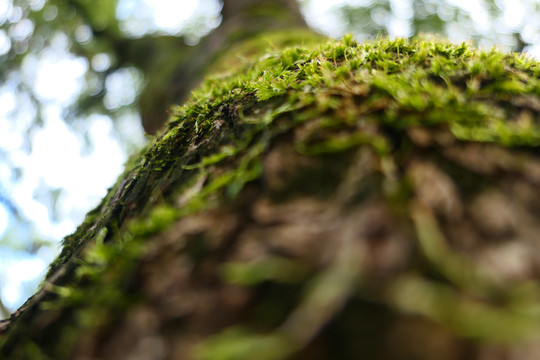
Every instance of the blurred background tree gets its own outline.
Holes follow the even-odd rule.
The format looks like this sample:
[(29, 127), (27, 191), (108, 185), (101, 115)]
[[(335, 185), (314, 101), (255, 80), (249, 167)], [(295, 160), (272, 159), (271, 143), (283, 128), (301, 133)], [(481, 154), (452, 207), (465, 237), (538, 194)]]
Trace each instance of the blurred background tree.
[[(245, 0), (233, 0), (223, 3), (217, 0), (179, 1), (119, 0), (0, 0), (0, 300), (0, 310), (2, 317), (17, 308), (35, 289), (48, 264), (57, 254), (60, 239), (74, 230), (89, 209), (95, 206), (121, 171), (127, 155), (145, 143), (144, 130), (154, 132), (165, 118), (168, 105), (179, 102), (187, 96), (216, 50), (210, 39), (222, 36), (227, 23), (235, 23), (235, 6)], [(359, 41), (381, 35), (396, 37), (410, 37), (420, 34), (438, 34), (455, 42), (472, 41), (481, 47), (499, 46), (507, 50), (526, 51), (540, 59), (540, 0), (424, 0), (420, 1), (400, 0), (302, 0), (298, 3), (305, 20), (298, 14), (293, 0), (266, 1), (265, 11), (271, 11), (272, 3), (289, 5), (288, 13), (278, 15), (284, 23), (305, 24), (333, 38), (351, 32)], [(171, 81), (182, 86), (171, 87)]]

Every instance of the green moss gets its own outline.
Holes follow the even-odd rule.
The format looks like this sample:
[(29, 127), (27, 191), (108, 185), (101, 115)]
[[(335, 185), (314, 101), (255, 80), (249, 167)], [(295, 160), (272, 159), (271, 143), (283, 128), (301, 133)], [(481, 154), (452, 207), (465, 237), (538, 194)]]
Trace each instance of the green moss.
[[(483, 303), (479, 300), (465, 296), (451, 286), (442, 283), (436, 282), (413, 276), (403, 276), (395, 281), (391, 290), (391, 296), (395, 306), (399, 310), (423, 315), (449, 327), (458, 335), (466, 338), (481, 339), (488, 339), (493, 342), (502, 343), (520, 342), (524, 340), (534, 340), (537, 336), (539, 330), (537, 307), (531, 305), (528, 301), (516, 302), (507, 307), (501, 307)], [(528, 294), (536, 297), (536, 293)]]
[[(375, 193), (402, 210), (397, 212), (407, 217), (407, 204), (414, 193), (414, 185), (400, 173), (410, 156), (434, 150), (428, 146), (416, 148), (407, 131), (412, 128), (448, 130), (454, 143), (475, 142), (491, 143), (509, 147), (536, 147), (540, 145), (540, 128), (536, 103), (540, 92), (540, 65), (524, 55), (502, 53), (497, 50), (478, 51), (465, 44), (453, 44), (439, 40), (380, 40), (359, 44), (348, 35), (342, 40), (257, 54), (260, 43), (247, 44), (242, 53), (256, 59), (224, 62), (235, 66), (234, 70), (207, 80), (185, 105), (176, 107), (164, 132), (135, 157), (101, 204), (91, 212), (75, 234), (65, 239), (62, 253), (52, 266), (42, 292), (42, 310), (56, 311), (58, 315), (53, 321), (46, 317), (41, 326), (68, 326), (91, 333), (107, 326), (145, 295), (132, 284), (138, 270), (138, 260), (147, 253), (149, 242), (174, 223), (211, 209), (235, 203), (248, 184), (258, 184), (261, 192), (272, 193), (266, 156), (286, 137), (295, 151), (290, 165), (285, 160), (283, 172), (306, 170), (289, 179), (287, 194), (326, 198), (334, 194), (358, 149), (367, 149), (374, 159), (365, 170), (368, 183), (358, 187), (352, 196), (357, 202), (366, 198), (366, 192)], [(282, 334), (256, 335), (229, 330), (210, 338), (199, 350), (199, 359), (249, 358), (252, 348), (273, 350), (266, 353), (268, 359), (282, 359), (296, 349)], [(425, 260), (432, 263), (447, 282), (466, 292), (475, 286), (463, 271), (475, 267), (465, 259), (453, 256), (431, 223), (419, 217), (410, 219)], [(311, 269), (305, 268), (293, 259), (270, 258), (255, 264), (228, 262), (221, 267), (224, 280), (240, 286), (255, 286), (265, 282), (297, 282), (309, 276)], [(443, 323), (448, 320), (436, 310), (445, 300), (439, 296), (439, 285), (400, 283), (395, 288), (419, 285), (430, 297), (429, 309), (419, 306), (413, 309)], [(3, 341), (5, 352), (20, 337), (27, 351), (34, 349), (31, 337), (25, 338), (26, 325), (22, 321)], [(342, 287), (328, 303), (337, 307), (359, 280), (345, 271)], [(491, 339), (492, 331), (484, 331), (497, 315), (476, 304), (486, 320), (471, 336)], [(68, 334), (61, 345), (50, 342), (42, 350), (54, 357), (77, 342), (76, 337)], [(310, 283), (318, 294), (335, 282), (329, 271)], [(452, 293), (449, 301), (465, 315), (472, 311), (460, 302), (460, 297)], [(405, 308), (413, 307), (409, 298), (396, 296), (394, 302)], [(311, 310), (322, 304), (308, 296), (305, 306)], [(482, 296), (489, 297), (490, 286), (477, 288)], [(504, 318), (503, 323), (519, 327), (520, 321)], [(467, 336), (468, 323), (454, 327)], [(319, 326), (328, 319), (321, 317)], [(530, 330), (528, 322), (523, 333)]]
[(263, 360), (274, 360), (287, 358), (296, 350), (295, 347), (286, 336), (280, 334), (260, 335), (253, 335), (253, 332), (247, 329), (237, 328), (231, 328), (203, 343), (197, 350), (195, 355), (195, 359), (200, 360), (243, 360), (252, 359), (254, 352), (257, 352), (257, 357)]
[[(205, 99), (188, 105), (177, 113), (178, 117), (189, 116), (191, 109), (203, 110), (209, 95), (217, 103), (248, 93), (255, 93), (259, 101), (287, 95), (292, 107), (311, 105), (314, 88), (316, 94), (332, 94), (334, 87), (340, 87), (340, 95), (336, 97), (319, 97), (319, 110), (338, 109), (344, 106), (343, 98), (348, 95), (355, 96), (354, 87), (363, 86), (371, 90), (363, 100), (368, 103), (372, 98), (385, 103), (385, 118), (392, 126), (401, 127), (413, 125), (432, 125), (445, 122), (451, 126), (454, 133), (460, 140), (501, 142), (507, 145), (534, 145), (539, 143), (538, 127), (533, 126), (529, 128), (506, 121), (509, 114), (508, 110), (488, 103), (482, 98), (481, 93), (499, 94), (498, 99), (504, 101), (513, 95), (534, 95), (537, 91), (539, 81), (533, 77), (538, 65), (531, 64), (524, 56), (513, 54), (503, 54), (494, 50), (487, 52), (476, 51), (465, 44), (455, 45), (438, 41), (418, 41), (408, 42), (402, 39), (362, 44), (353, 43), (349, 38), (342, 42), (330, 44), (317, 49), (292, 48), (274, 56), (267, 56), (254, 67), (234, 76), (234, 80), (226, 83), (209, 80), (205, 86), (195, 94), (195, 98)], [(503, 63), (528, 63), (527, 72), (519, 73), (504, 69)], [(476, 91), (468, 91), (476, 80), (479, 84)], [(454, 109), (452, 116), (448, 116), (448, 107)]]
[(130, 223), (130, 227), (128, 231), (132, 236), (145, 237), (155, 234), (164, 229), (168, 227), (168, 225), (178, 218), (178, 210), (173, 207), (169, 206), (158, 206), (142, 221), (135, 221)]
[(222, 275), (225, 280), (232, 283), (242, 285), (251, 285), (260, 283), (269, 280), (277, 282), (290, 283), (299, 283), (307, 278), (307, 267), (300, 264), (296, 261), (283, 258), (273, 257), (249, 264), (245, 263), (227, 263), (222, 266)]
[[(296, 148), (300, 153), (311, 155), (338, 153), (363, 145), (370, 145), (380, 157), (392, 152), (392, 140), (383, 134), (362, 131), (362, 127), (376, 121), (398, 131), (414, 126), (448, 126), (457, 139), (465, 141), (497, 142), (507, 146), (540, 145), (540, 127), (534, 122), (519, 121), (519, 114), (514, 114), (515, 110), (504, 106), (513, 96), (537, 96), (539, 86), (536, 77), (539, 65), (522, 55), (502, 53), (496, 50), (486, 52), (475, 50), (465, 43), (456, 45), (439, 40), (381, 40), (359, 44), (349, 36), (340, 41), (331, 41), (326, 44), (304, 48), (297, 47), (265, 54), (254, 63), (244, 63), (227, 78), (208, 79), (202, 88), (196, 91), (186, 105), (175, 109), (168, 128), (143, 155), (144, 163), (136, 167), (138, 173), (128, 172), (133, 180), (149, 173), (181, 172), (184, 185), (201, 174), (205, 177), (205, 185), (183, 208), (177, 209), (167, 205), (135, 217), (128, 231), (136, 238), (156, 233), (178, 218), (203, 209), (222, 200), (215, 194), (224, 194), (226, 199), (235, 197), (247, 182), (257, 179), (262, 174), (261, 155), (268, 150), (271, 139), (287, 129), (313, 119), (324, 119), (312, 133), (296, 143)], [(218, 126), (233, 126), (233, 138), (221, 138), (216, 132)], [(178, 196), (190, 186), (175, 185), (174, 193)], [(190, 152), (187, 148), (205, 142), (205, 149)], [(483, 93), (498, 94), (497, 102), (484, 97)], [(82, 230), (97, 222), (93, 214)], [(510, 69), (505, 64), (518, 64), (519, 72)], [(127, 192), (134, 182), (130, 181), (122, 190)], [(280, 118), (287, 119), (278, 126), (273, 123)], [(226, 124), (232, 116), (236, 118), (234, 125)], [(217, 165), (222, 169), (216, 173), (210, 173)], [(270, 104), (265, 111), (264, 103)]]

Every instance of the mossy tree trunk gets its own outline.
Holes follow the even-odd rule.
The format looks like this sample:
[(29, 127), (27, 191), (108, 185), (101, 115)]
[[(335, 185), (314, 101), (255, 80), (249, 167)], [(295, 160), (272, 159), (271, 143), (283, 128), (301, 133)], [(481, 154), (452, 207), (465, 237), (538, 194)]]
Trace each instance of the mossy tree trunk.
[[(197, 46), (191, 47), (184, 46), (181, 39), (165, 39), (171, 42), (169, 49), (163, 46), (152, 46), (151, 41), (146, 51), (141, 51), (142, 46), (136, 41), (123, 41), (117, 46), (124, 49), (131, 49), (125, 56), (127, 64), (133, 59), (144, 62), (138, 65), (149, 78), (147, 87), (142, 92), (140, 104), (142, 122), (146, 132), (152, 134), (158, 131), (167, 119), (165, 110), (172, 104), (184, 101), (193, 89), (199, 85), (203, 76), (211, 69), (220, 66), (223, 58), (230, 50), (264, 33), (272, 32), (277, 30), (292, 33), (297, 32), (301, 29), (316, 36), (314, 31), (308, 29), (305, 21), (301, 14), (296, 0), (223, 0), (222, 19), (220, 26), (202, 40)], [(268, 42), (258, 45), (281, 47), (280, 43), (274, 44)], [(297, 37), (293, 36), (289, 40), (293, 44)], [(153, 48), (163, 53), (154, 54)], [(261, 49), (250, 49), (257, 52), (261, 53)]]
[(176, 109), (162, 135), (131, 161), (114, 188), (71, 237), (65, 238), (63, 252), (51, 268), (42, 289), (3, 325), (0, 356), (7, 359), (413, 359), (536, 359), (540, 332), (540, 248), (540, 64), (521, 55), (475, 51), (465, 44), (455, 45), (438, 40), (425, 41), (385, 40), (361, 44), (347, 38), (307, 47), (301, 44), (239, 65), (234, 73), (208, 81), (185, 105)]

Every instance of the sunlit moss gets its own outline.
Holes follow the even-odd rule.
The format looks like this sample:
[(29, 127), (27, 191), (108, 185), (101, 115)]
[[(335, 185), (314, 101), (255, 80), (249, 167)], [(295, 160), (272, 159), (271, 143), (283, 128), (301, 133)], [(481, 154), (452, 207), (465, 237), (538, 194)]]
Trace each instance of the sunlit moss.
[[(239, 62), (237, 51), (215, 68), (220, 74), (209, 78), (185, 105), (174, 108), (166, 130), (133, 160), (107, 196), (72, 236), (66, 238), (61, 256), (52, 266), (47, 279), (61, 282), (42, 290), (51, 296), (41, 309), (58, 312), (58, 322), (91, 333), (118, 319), (131, 305), (144, 301), (144, 292), (134, 286), (140, 259), (149, 253), (153, 241), (175, 223), (217, 208), (231, 206), (249, 184), (257, 184), (266, 195), (277, 201), (307, 193), (317, 199), (339, 198), (334, 188), (349, 167), (353, 151), (366, 148), (373, 158), (365, 172), (367, 192), (378, 193), (408, 224), (417, 242), (418, 255), (445, 284), (415, 276), (401, 277), (389, 286), (387, 305), (405, 313), (420, 314), (455, 331), (459, 335), (487, 341), (526, 338), (537, 331), (538, 314), (519, 302), (509, 303), (532, 318), (506, 312), (462, 296), (461, 292), (484, 299), (501, 290), (477, 278), (475, 263), (452, 252), (432, 215), (408, 206), (416, 187), (403, 169), (417, 148), (409, 132), (412, 128), (448, 132), (452, 141), (535, 148), (540, 145), (539, 113), (530, 114), (538, 106), (540, 65), (523, 55), (474, 50), (467, 44), (453, 44), (439, 40), (386, 40), (358, 43), (348, 36), (342, 40), (257, 53), (262, 43), (252, 43), (238, 51), (246, 56)], [(281, 327), (266, 333), (246, 332), (235, 327), (208, 338), (197, 347), (197, 359), (248, 359), (255, 348), (268, 359), (285, 359), (317, 333), (362, 282), (361, 258), (350, 258), (352, 250), (325, 269), (297, 261), (294, 257), (272, 257), (248, 263), (226, 260), (219, 266), (221, 279), (236, 286), (253, 288), (265, 283), (299, 285), (305, 295)], [(295, 156), (307, 157), (316, 164), (277, 190), (264, 180), (266, 156), (286, 137)], [(68, 333), (60, 346), (49, 344), (51, 354), (59, 356), (78, 340)], [(25, 333), (24, 325), (3, 340), (5, 344)], [(280, 328), (313, 326), (296, 332), (282, 333)], [(357, 193), (356, 198), (342, 200), (349, 206), (365, 196)], [(283, 169), (285, 174), (306, 169)], [(35, 351), (29, 339), (27, 352)], [(481, 315), (471, 322), (473, 312)], [(511, 330), (498, 331), (503, 326)]]

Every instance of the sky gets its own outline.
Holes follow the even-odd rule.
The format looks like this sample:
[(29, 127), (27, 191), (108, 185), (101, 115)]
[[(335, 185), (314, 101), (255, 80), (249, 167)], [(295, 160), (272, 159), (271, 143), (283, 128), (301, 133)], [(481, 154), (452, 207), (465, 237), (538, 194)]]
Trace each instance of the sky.
[[(90, 66), (99, 71), (106, 70), (110, 62), (106, 55), (96, 56), (90, 63), (69, 53), (68, 38), (57, 34), (52, 44), (40, 57), (28, 57), (23, 64), (20, 76), (31, 85), (43, 107), (44, 124), (28, 135), (24, 130), (35, 115), (35, 109), (23, 94), (14, 93), (11, 83), (0, 84), (0, 143), (9, 153), (9, 159), (0, 159), (0, 184), (9, 184), (8, 188), (0, 189), (0, 195), (8, 193), (25, 219), (31, 219), (35, 226), (35, 230), (17, 233), (18, 246), (0, 247), (0, 296), (10, 310), (16, 309), (37, 286), (48, 265), (56, 255), (63, 237), (74, 231), (89, 210), (96, 206), (120, 173), (126, 160), (126, 150), (119, 141), (110, 118), (104, 115), (93, 115), (81, 122), (70, 125), (63, 120), (63, 110), (74, 101), (84, 85), (84, 76)], [(211, 13), (218, 19), (219, 5), (216, 0), (192, 1), (146, 0), (120, 0), (117, 10), (117, 17), (122, 20), (123, 30), (133, 35), (141, 35), (156, 29), (173, 34), (181, 30), (196, 13)], [(373, 0), (311, 0), (305, 3), (304, 9), (310, 24), (336, 38), (345, 31), (331, 8), (347, 3), (368, 5)], [(106, 106), (112, 109), (133, 102), (142, 83), (141, 75), (126, 69), (115, 73), (106, 81), (110, 94), (105, 100)], [(410, 36), (412, 31), (408, 22), (412, 15), (410, 8), (413, 0), (392, 0), (391, 4), (398, 14), (390, 19), (390, 36)], [(526, 16), (525, 1), (497, 0), (506, 10), (503, 23), (496, 26), (505, 26), (510, 30), (521, 24)], [(145, 141), (137, 113), (125, 113), (118, 123), (124, 136), (133, 139), (133, 144), (141, 146)], [(475, 24), (480, 30), (489, 32), (493, 24), (489, 23), (479, 0), (450, 0), (454, 5), (459, 6), (474, 14)], [(0, 201), (0, 237), (13, 217)], [(26, 251), (36, 236), (49, 244), (33, 254)], [(10, 49), (9, 39), (0, 28), (0, 55)], [(0, 17), (12, 16), (8, 0), (0, 0)], [(13, 182), (13, 170), (7, 165), (7, 161), (20, 166), (20, 181)], [(50, 188), (63, 190), (55, 202), (56, 212), (52, 213), (53, 200), (48, 192)], [(530, 54), (540, 57), (540, 38), (537, 33), (530, 33), (537, 38), (537, 47), (529, 49)], [(22, 36), (31, 30), (31, 24), (24, 23), (16, 29)], [(463, 32), (455, 31), (453, 41), (468, 40)], [(83, 28), (78, 36), (84, 41), (86, 35)], [(215, 19), (206, 31), (218, 25)], [(26, 143), (32, 144), (29, 152)], [(83, 147), (85, 141), (91, 146)]]

